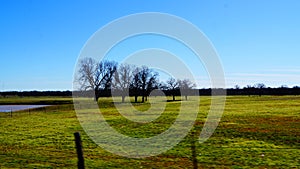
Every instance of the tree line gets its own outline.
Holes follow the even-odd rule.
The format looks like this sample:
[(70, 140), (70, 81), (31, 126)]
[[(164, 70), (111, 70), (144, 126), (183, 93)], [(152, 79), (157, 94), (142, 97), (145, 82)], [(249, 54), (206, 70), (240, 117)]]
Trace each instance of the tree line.
[[(11, 96), (73, 96), (79, 96), (94, 97), (95, 101), (98, 101), (99, 97), (118, 96), (122, 96), (122, 102), (124, 102), (127, 96), (133, 96), (136, 102), (138, 101), (138, 97), (142, 97), (142, 102), (147, 101), (148, 97), (153, 90), (158, 89), (163, 92), (157, 92), (153, 95), (161, 95), (172, 96), (172, 100), (176, 100), (175, 96), (185, 96), (186, 100), (188, 96), (211, 95), (212, 93), (212, 89), (195, 89), (197, 85), (188, 79), (175, 79), (171, 77), (164, 82), (159, 80), (159, 73), (145, 66), (138, 67), (138, 66), (126, 64), (118, 64), (117, 62), (105, 60), (105, 61), (98, 62), (91, 58), (85, 58), (80, 60), (78, 72), (77, 82), (79, 86), (78, 90), (72, 91), (25, 91), (21, 92), (15, 91), (10, 91), (0, 92), (0, 96), (4, 97)], [(277, 88), (271, 88), (262, 83), (257, 83), (252, 86), (248, 84), (246, 87), (242, 88), (237, 85), (233, 88), (229, 89), (215, 89), (213, 93), (223, 95), (225, 90), (226, 90), (227, 95), (282, 95), (300, 95), (300, 86), (295, 86), (289, 89), (287, 86), (283, 85)]]
[(66, 90), (68, 91), (6, 91), (0, 92), (0, 96), (5, 97), (12, 97), (17, 96), (22, 97), (37, 96), (35, 97), (44, 96), (56, 96), (58, 97), (65, 96), (67, 97), (72, 96), (72, 91)]
[(144, 66), (139, 67), (134, 65), (130, 65), (125, 63), (118, 65), (117, 62), (105, 60), (105, 61), (98, 62), (92, 58), (88, 58), (81, 59), (79, 67), (77, 81), (80, 87), (79, 91), (94, 91), (94, 98), (97, 102), (100, 96), (106, 95), (110, 93), (114, 94), (121, 95), (122, 99), (122, 102), (124, 102), (126, 96), (134, 96), (136, 103), (140, 95), (142, 98), (142, 102), (145, 102), (152, 91), (156, 89), (167, 91), (173, 96), (173, 100), (175, 100), (175, 96), (178, 95), (178, 91), (187, 98), (192, 89), (196, 87), (195, 83), (188, 79), (175, 79), (171, 77), (165, 82), (159, 81), (159, 73), (148, 67)]
[[(213, 89), (216, 90), (226, 90), (226, 94), (229, 95), (246, 95), (250, 96), (269, 95), (300, 95), (300, 86), (295, 86), (291, 88), (286, 87), (282, 86), (275, 88), (268, 87), (262, 88), (256, 88), (252, 86), (251, 87), (222, 89)], [(86, 91), (4, 91), (0, 92), (0, 97), (16, 97), (14, 96), (22, 97), (35, 96), (39, 97), (40, 96), (67, 97), (71, 97), (72, 93), (76, 96), (80, 96), (93, 97), (95, 91), (89, 90)], [(208, 88), (204, 89), (191, 89), (187, 96), (191, 96), (194, 95), (197, 96), (210, 96), (211, 94), (212, 89)], [(174, 93), (168, 90), (162, 90), (163, 93), (167, 96), (173, 96), (173, 94), (176, 96), (180, 96), (181, 94), (179, 90), (176, 90)], [(111, 92), (102, 90), (100, 93), (100, 97), (108, 97), (112, 96)], [(121, 92), (115, 90), (113, 95), (116, 96), (121, 96)], [(158, 96), (162, 95), (161, 93), (157, 93), (156, 96)], [(129, 96), (133, 96), (131, 91), (130, 93), (129, 91)], [(220, 92), (221, 95), (225, 92)]]

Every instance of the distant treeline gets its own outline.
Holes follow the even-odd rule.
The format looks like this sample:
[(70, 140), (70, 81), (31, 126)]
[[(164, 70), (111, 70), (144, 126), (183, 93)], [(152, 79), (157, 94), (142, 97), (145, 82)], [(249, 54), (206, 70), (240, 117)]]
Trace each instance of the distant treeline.
[[(229, 88), (231, 89), (214, 89), (214, 95), (224, 95), (225, 92), (226, 94), (227, 95), (258, 95), (256, 96), (265, 95), (300, 95), (300, 87), (290, 88), (256, 88), (252, 87), (252, 88), (235, 89)], [(190, 89), (185, 92), (189, 96), (197, 95), (208, 96), (212, 95), (212, 89), (208, 88), (210, 89)], [(100, 93), (100, 97), (109, 97), (113, 95), (116, 96), (121, 96), (123, 92), (116, 90), (112, 92), (109, 90), (104, 91), (103, 89)], [(181, 93), (179, 89), (174, 90), (176, 91), (166, 90), (162, 90), (166, 96), (172, 96), (174, 92), (176, 96), (185, 95)], [(77, 91), (73, 93), (77, 93), (75, 95), (87, 96), (88, 97), (93, 97), (94, 93), (93, 91), (87, 91), (83, 92), (81, 91)], [(131, 96), (135, 96), (134, 91), (129, 90), (129, 95)], [(141, 95), (139, 94), (143, 91), (140, 91), (138, 95)]]
[(271, 87), (265, 88), (258, 88), (250, 87), (252, 88), (234, 89), (227, 89), (227, 95), (300, 95), (300, 87), (288, 88), (269, 88)]
[(17, 96), (21, 97), (36, 96), (72, 96), (72, 92), (70, 91), (7, 91), (3, 92), (0, 92), (0, 96), (5, 97)]
[[(226, 89), (226, 94), (229, 95), (255, 95), (259, 96), (262, 95), (300, 95), (300, 87), (288, 88), (258, 88), (253, 87), (249, 88), (235, 89), (229, 88), (231, 89)], [(60, 96), (71, 97), (72, 95), (72, 91), (6, 91), (4, 92), (0, 92), (0, 96), (5, 97), (20, 96), (18, 97), (39, 96)], [(190, 96), (199, 94), (200, 95), (204, 96), (208, 96), (212, 94), (212, 89), (190, 89), (186, 94)], [(122, 94), (123, 93), (117, 90), (112, 91), (110, 90), (101, 90), (99, 93), (100, 97), (109, 97), (113, 95), (116, 96), (121, 96)], [(73, 91), (74, 95), (79, 96), (93, 97), (94, 95), (94, 91), (89, 90), (91, 91)], [(176, 96), (180, 96), (181, 94), (179, 89), (178, 89), (174, 91), (166, 90), (162, 90), (167, 96), (171, 96), (175, 93)], [(214, 95), (224, 94), (225, 89), (214, 89)], [(140, 93), (143, 91), (129, 91), (129, 96), (134, 96), (136, 92)]]

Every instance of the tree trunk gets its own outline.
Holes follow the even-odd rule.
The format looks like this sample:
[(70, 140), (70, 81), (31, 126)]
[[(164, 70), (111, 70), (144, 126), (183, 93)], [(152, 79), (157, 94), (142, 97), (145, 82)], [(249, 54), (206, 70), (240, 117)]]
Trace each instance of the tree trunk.
[(98, 102), (99, 96), (99, 92), (100, 91), (96, 90), (95, 91), (94, 101)]
[(196, 144), (195, 144), (197, 139), (196, 136), (195, 132), (192, 132), (191, 137), (191, 145), (192, 157), (193, 165), (193, 169), (198, 169), (198, 162), (197, 157)]
[(142, 90), (142, 103), (146, 102), (145, 101), (145, 97), (146, 93), (145, 90)]
[(138, 96), (136, 94), (135, 96), (135, 103), (137, 103), (137, 100)]
[(173, 101), (175, 101), (175, 95), (173, 95)]
[(125, 99), (126, 96), (124, 95), (122, 95), (122, 103), (124, 103)]
[(185, 100), (187, 100), (187, 95), (185, 95)]

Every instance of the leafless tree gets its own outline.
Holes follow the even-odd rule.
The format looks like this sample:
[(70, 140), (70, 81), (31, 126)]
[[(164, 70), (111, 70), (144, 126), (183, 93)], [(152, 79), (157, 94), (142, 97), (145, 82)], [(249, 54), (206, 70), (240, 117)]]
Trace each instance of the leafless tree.
[(146, 90), (146, 94), (145, 96), (147, 102), (147, 99), (150, 94), (154, 89), (158, 89), (159, 87), (158, 77), (158, 73), (156, 72), (152, 72), (152, 74), (151, 74), (149, 79), (147, 83)]
[(135, 68), (133, 75), (132, 83), (131, 84), (131, 88), (134, 94), (135, 98), (135, 102), (137, 102), (137, 98), (140, 94), (142, 97), (142, 102), (145, 102), (145, 98), (147, 102), (147, 97), (152, 90), (158, 88), (158, 73), (153, 71), (154, 70), (150, 69), (146, 66), (141, 66), (143, 67), (139, 67)]
[(246, 85), (248, 86), (244, 87), (244, 89), (251, 89), (253, 87), (250, 85)]
[(166, 82), (168, 90), (172, 93), (173, 99), (174, 102), (175, 100), (176, 90), (180, 89), (179, 88), (179, 82), (177, 81), (173, 78), (169, 78)]
[(266, 88), (266, 85), (262, 83), (258, 83), (253, 86), (256, 88), (261, 89)]
[(262, 83), (258, 83), (254, 85), (255, 88), (260, 89), (259, 91), (259, 95), (260, 97), (263, 93), (263, 89), (266, 88), (266, 85)]
[(240, 89), (240, 86), (239, 85), (235, 85), (234, 88), (235, 89)]
[(139, 76), (138, 74), (140, 81), (139, 79), (142, 95), (142, 102), (144, 102), (146, 97), (147, 100), (147, 97), (151, 91), (155, 88), (157, 88), (158, 84), (157, 81), (158, 83), (157, 77), (158, 79), (158, 73), (153, 71), (154, 70), (150, 69), (146, 66), (142, 66), (141, 71), (140, 69)]
[(135, 98), (135, 102), (137, 102), (138, 97), (141, 86), (140, 79), (140, 68), (138, 67), (136, 67), (133, 72), (133, 76), (132, 81), (130, 85), (130, 87), (133, 92)]
[(184, 80), (178, 80), (178, 84), (180, 89), (182, 93), (185, 97), (186, 101), (189, 94), (190, 94), (192, 89), (196, 87), (196, 84), (191, 81), (192, 80), (186, 79), (182, 79)]
[(95, 89), (97, 85), (95, 77), (95, 73), (97, 68), (97, 65), (95, 60), (91, 58), (85, 58), (81, 60), (80, 61), (80, 68), (78, 73), (79, 75), (78, 80), (80, 84), (81, 90)]
[(125, 100), (126, 94), (129, 94), (129, 89), (133, 79), (133, 76), (134, 66), (127, 64), (121, 64), (116, 71), (114, 75), (113, 82), (113, 87), (121, 91), (122, 101), (123, 103)]
[(110, 89), (112, 80), (112, 77), (116, 69), (117, 65), (117, 63), (112, 61), (102, 61), (98, 64), (94, 59), (90, 58), (85, 58), (80, 61), (79, 77), (79, 81), (81, 86), (81, 89), (86, 90), (94, 90), (95, 94), (95, 101), (98, 101), (99, 96), (101, 88), (103, 90), (105, 90)]

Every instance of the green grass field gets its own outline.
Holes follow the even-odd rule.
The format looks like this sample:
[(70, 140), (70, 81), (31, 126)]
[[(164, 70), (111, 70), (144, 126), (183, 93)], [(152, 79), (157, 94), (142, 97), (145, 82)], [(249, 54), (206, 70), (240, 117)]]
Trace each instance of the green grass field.
[[(12, 98), (0, 98), (0, 104), (57, 104), (54, 106), (30, 112), (26, 111), (15, 112), (12, 117), (7, 113), (0, 113), (0, 168), (77, 168), (77, 158), (73, 133), (79, 131), (82, 136), (85, 161), (86, 168), (192, 168), (191, 150), (190, 145), (192, 138), (190, 134), (172, 149), (160, 155), (141, 159), (132, 159), (115, 155), (106, 151), (94, 143), (85, 133), (79, 123), (72, 104), (72, 98), (36, 97)], [(201, 144), (197, 142), (197, 158), (199, 168), (300, 168), (300, 96), (228, 96), (224, 113), (218, 127), (212, 137), (207, 141)], [(151, 137), (164, 131), (172, 124), (178, 113), (180, 102), (166, 102), (166, 108), (161, 117), (149, 124), (139, 124), (131, 122), (119, 115), (110, 98), (99, 98), (100, 108), (109, 124), (121, 133), (135, 137)], [(204, 122), (210, 106), (210, 97), (201, 97), (199, 114), (194, 129), (199, 133)], [(139, 110), (147, 110), (151, 105), (147, 103), (137, 103), (133, 105)], [(192, 97), (187, 102), (192, 103), (194, 98)], [(124, 103), (124, 110), (129, 104)]]

